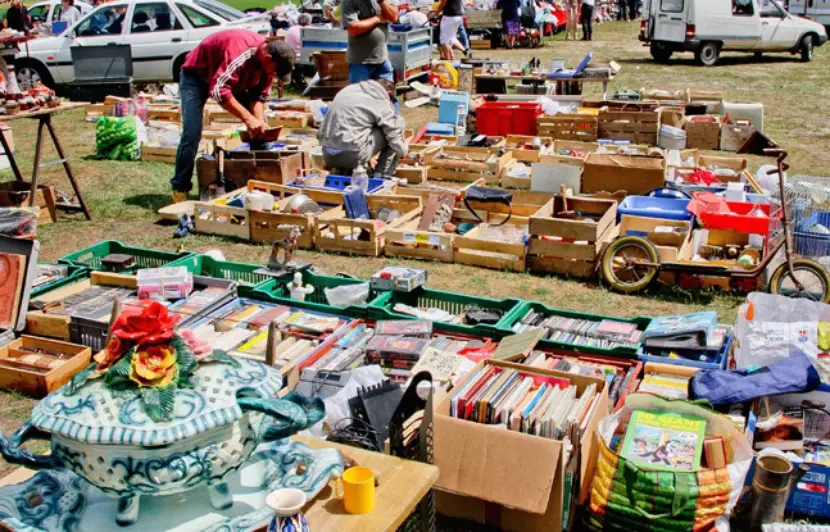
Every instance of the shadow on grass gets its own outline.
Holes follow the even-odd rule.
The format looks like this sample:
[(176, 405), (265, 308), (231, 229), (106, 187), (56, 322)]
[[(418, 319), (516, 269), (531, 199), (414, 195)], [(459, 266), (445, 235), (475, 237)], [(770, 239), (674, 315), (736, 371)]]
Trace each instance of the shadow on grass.
[[(774, 55), (764, 55), (758, 58), (753, 55), (749, 54), (722, 57), (718, 60), (717, 64), (711, 67), (700, 67), (714, 69), (739, 65), (755, 65), (788, 63), (798, 62), (797, 56), (786, 54)], [(664, 63), (659, 63), (650, 57), (640, 57), (616, 59), (616, 63), (627, 64), (657, 65), (667, 66), (679, 65), (686, 66), (699, 66), (695, 60), (693, 55), (690, 53), (686, 55), (673, 55), (669, 61)]]
[(171, 200), (170, 196), (165, 194), (142, 194), (124, 198), (124, 204), (137, 207), (151, 211), (155, 213), (161, 208), (170, 204)]

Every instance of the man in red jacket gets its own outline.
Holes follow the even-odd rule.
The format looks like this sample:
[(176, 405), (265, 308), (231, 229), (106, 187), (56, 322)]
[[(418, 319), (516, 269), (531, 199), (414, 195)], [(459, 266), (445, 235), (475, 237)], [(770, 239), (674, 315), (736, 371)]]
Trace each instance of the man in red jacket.
[(171, 182), (174, 202), (185, 201), (192, 186), (192, 177), (197, 148), (201, 138), (204, 105), (209, 97), (217, 101), (224, 109), (240, 119), (253, 136), (260, 134), (267, 128), (264, 117), (265, 105), (275, 78), (279, 81), (278, 88), (281, 97), (283, 83), (290, 83), (296, 52), (284, 41), (266, 41), (264, 37), (252, 31), (237, 29), (218, 32), (205, 39), (188, 54), (182, 68), (179, 82), (182, 113), (182, 134), (176, 157), (175, 173)]

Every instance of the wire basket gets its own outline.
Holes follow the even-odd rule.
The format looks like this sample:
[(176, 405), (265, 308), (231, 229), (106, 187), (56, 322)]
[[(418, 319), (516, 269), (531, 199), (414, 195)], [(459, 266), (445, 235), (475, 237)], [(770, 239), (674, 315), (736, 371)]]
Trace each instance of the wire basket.
[(792, 220), (792, 226), (794, 246), (797, 254), (817, 260), (826, 268), (830, 268), (830, 177), (796, 175), (788, 178), (786, 188), (789, 210)]

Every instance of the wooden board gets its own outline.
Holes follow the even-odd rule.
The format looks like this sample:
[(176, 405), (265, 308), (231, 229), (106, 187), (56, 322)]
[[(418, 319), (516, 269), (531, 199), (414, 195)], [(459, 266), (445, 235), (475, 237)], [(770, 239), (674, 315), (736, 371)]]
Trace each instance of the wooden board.
[(160, 208), (157, 212), (160, 218), (160, 219), (177, 222), (180, 218), (182, 214), (193, 214), (194, 210), (194, 201), (186, 201), (182, 202), (176, 203)]

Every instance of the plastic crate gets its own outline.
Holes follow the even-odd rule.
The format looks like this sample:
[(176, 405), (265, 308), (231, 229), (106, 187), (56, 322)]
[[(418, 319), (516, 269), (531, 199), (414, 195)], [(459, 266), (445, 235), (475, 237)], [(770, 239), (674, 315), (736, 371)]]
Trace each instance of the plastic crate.
[[(310, 187), (298, 181), (293, 181), (286, 185), (298, 188), (317, 188), (324, 190), (344, 191), (350, 185), (353, 177), (329, 174), (326, 178), (324, 185), (321, 187)], [(368, 189), (367, 193), (373, 193), (382, 189), (384, 185), (384, 180), (380, 178), (372, 178), (370, 177), (368, 181)]]
[[(705, 229), (717, 229), (732, 230), (745, 233), (768, 235), (770, 228), (770, 221), (771, 206), (767, 204), (759, 204), (727, 201), (726, 204), (731, 212), (726, 213), (709, 211), (705, 210), (699, 213), (699, 217)], [(763, 217), (749, 215), (751, 211), (756, 208), (760, 209), (767, 215)]]
[(122, 254), (131, 255), (136, 259), (133, 267), (115, 273), (132, 273), (139, 269), (163, 267), (173, 262), (194, 254), (190, 252), (175, 253), (177, 252), (164, 251), (128, 246), (119, 241), (107, 240), (98, 243), (87, 248), (60, 258), (59, 263), (85, 267), (94, 270), (103, 270), (101, 260), (111, 254)]
[(659, 197), (639, 196), (628, 196), (618, 205), (617, 218), (617, 224), (621, 221), (623, 215), (685, 221), (692, 220), (693, 214), (687, 211), (686, 208), (690, 200)]
[[(607, 319), (629, 323), (635, 323), (640, 330), (645, 330), (652, 320), (646, 317), (622, 318), (585, 313), (551, 308), (539, 302), (526, 302), (500, 323), (500, 328), (512, 332), (512, 327), (531, 311), (538, 312), (546, 316), (554, 315), (563, 316), (569, 318), (596, 321)], [(610, 349), (566, 343), (544, 339), (536, 345), (541, 349), (553, 349), (578, 353), (595, 354), (621, 358), (636, 359), (641, 349), (642, 344), (632, 347), (619, 347)]]
[(442, 90), (440, 94), (439, 107), (438, 122), (449, 124), (456, 125), (458, 110), (458, 106), (463, 106), (465, 113), (469, 113), (469, 103), (470, 97), (469, 93), (462, 91)]
[(266, 284), (273, 279), (273, 277), (255, 272), (263, 266), (227, 261), (218, 261), (207, 255), (192, 255), (169, 264), (170, 267), (177, 266), (183, 266), (195, 275), (228, 280), (237, 282), (240, 295), (244, 297), (257, 288)]
[(324, 289), (356, 284), (366, 283), (370, 281), (347, 277), (319, 275), (305, 269), (302, 273), (303, 281), (303, 286), (310, 285), (314, 288), (313, 293), (306, 295), (305, 301), (291, 300), (287, 286), (293, 279), (293, 274), (270, 280), (253, 291), (251, 298), (286, 305), (287, 304), (298, 308), (334, 314), (341, 314), (355, 318), (368, 318), (367, 306), (382, 293), (370, 288), (369, 296), (365, 304), (346, 307), (340, 307), (329, 304)]
[(541, 106), (533, 102), (486, 102), (476, 108), (477, 128), (479, 134), (499, 136), (516, 135), (537, 135), (536, 117), (542, 113)]
[(680, 349), (671, 350), (677, 354), (677, 357), (671, 357), (645, 353), (645, 346), (638, 355), (638, 359), (645, 362), (653, 362), (699, 368), (704, 369), (726, 369), (734, 337), (733, 333), (731, 330), (726, 337), (723, 345), (719, 351), (705, 360), (696, 360), (691, 358), (695, 353)]
[(34, 288), (31, 292), (30, 298), (34, 298), (41, 295), (61, 287), (75, 282), (78, 278), (83, 276), (88, 270), (86, 267), (63, 264), (60, 266), (67, 266), (68, 270), (67, 276), (63, 278), (41, 286)]
[(93, 353), (97, 353), (105, 348), (108, 334), (109, 322), (100, 322), (86, 318), (72, 317), (70, 324), (70, 342), (90, 347)]
[(523, 304), (522, 300), (516, 298), (494, 299), (431, 289), (421, 287), (411, 292), (404, 292), (392, 291), (384, 293), (375, 299), (369, 306), (370, 317), (377, 320), (398, 319), (418, 319), (413, 316), (397, 313), (393, 309), (396, 304), (401, 303), (415, 307), (426, 307), (437, 308), (455, 315), (460, 315), (469, 307), (476, 306), (481, 308), (498, 310), (504, 313), (500, 320), (494, 325), (467, 325), (460, 323), (456, 323), (436, 321), (434, 323), (453, 325), (456, 330), (471, 334), (491, 334), (493, 330), (498, 330), (501, 323), (508, 318)]

